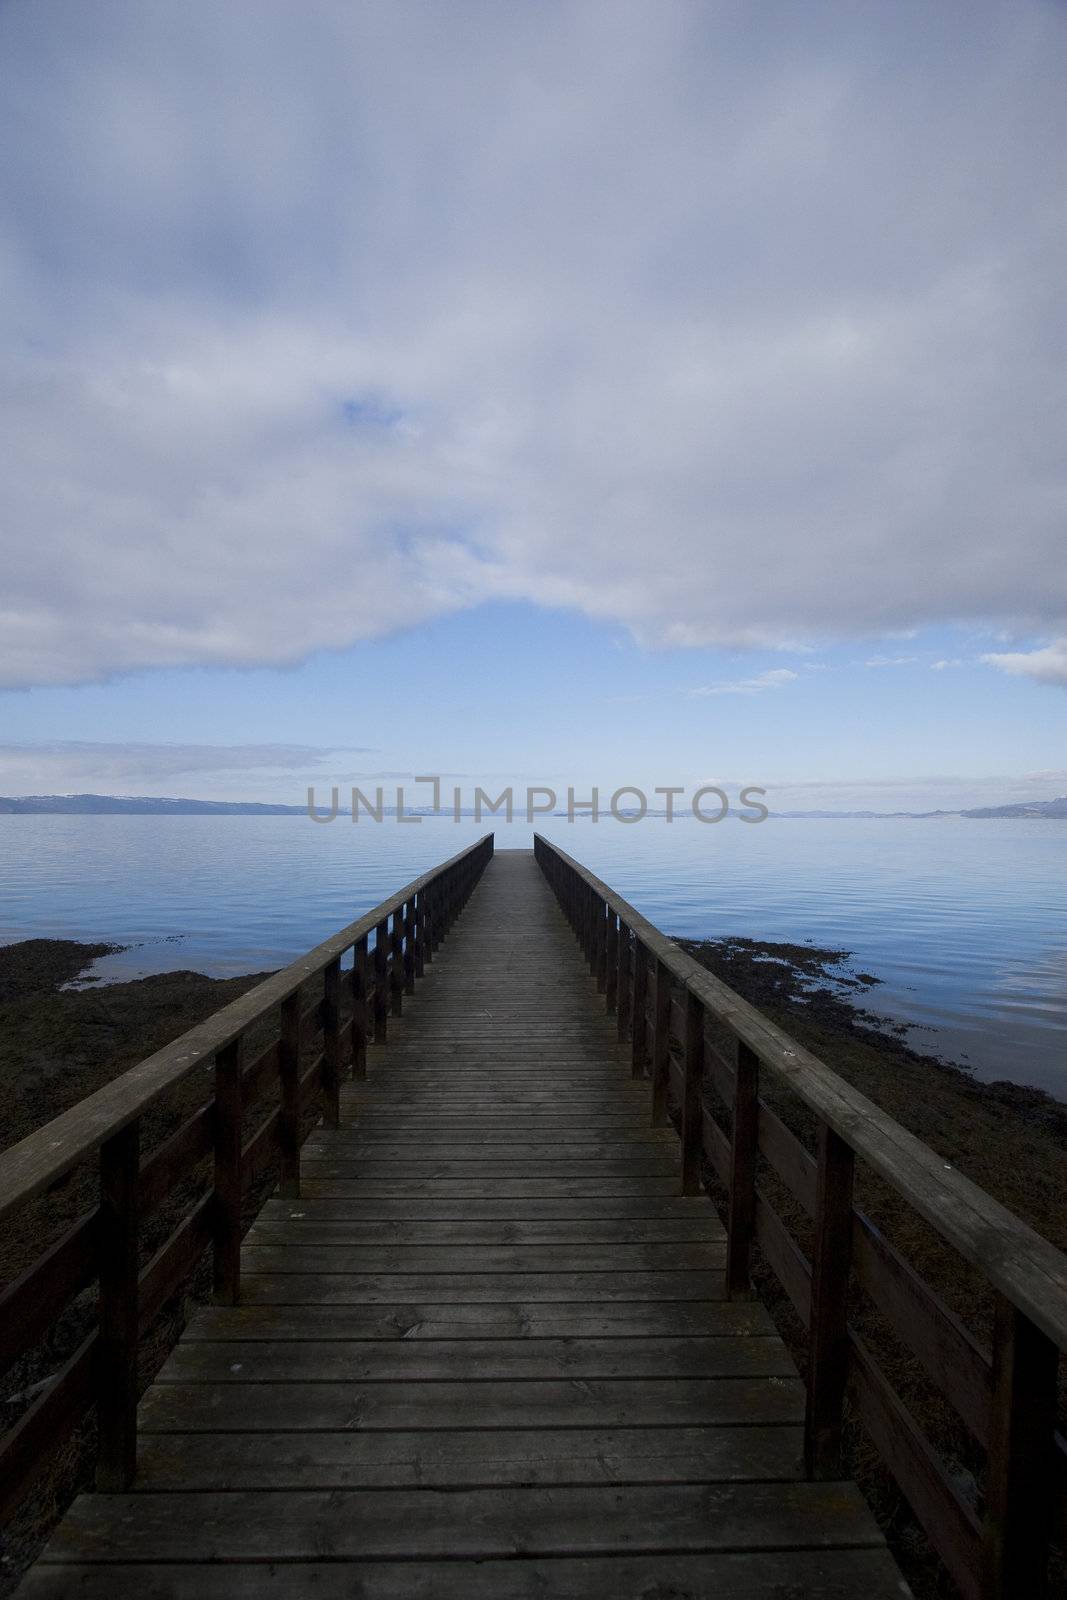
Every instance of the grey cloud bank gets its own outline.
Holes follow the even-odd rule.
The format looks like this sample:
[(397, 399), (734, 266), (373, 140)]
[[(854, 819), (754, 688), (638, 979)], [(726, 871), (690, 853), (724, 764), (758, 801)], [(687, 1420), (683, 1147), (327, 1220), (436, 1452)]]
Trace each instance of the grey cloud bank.
[[(238, 745), (115, 743), (84, 741), (0, 743), (0, 796), (37, 798), (91, 794), (158, 801), (192, 791), (199, 801), (280, 805), (305, 813), (307, 786), (312, 782), (327, 807), (332, 786), (347, 788), (357, 784), (370, 795), (378, 785), (404, 785), (408, 805), (435, 801), (448, 813), (456, 784), (471, 798), (476, 785), (495, 798), (506, 785), (514, 785), (516, 814), (522, 815), (527, 787), (534, 782), (550, 787), (566, 811), (567, 776), (499, 772), (441, 771), (439, 789), (432, 793), (420, 764), (407, 768), (370, 764), (361, 749), (278, 744)], [(847, 773), (818, 777), (775, 770), (760, 776), (773, 810), (825, 810), (928, 811), (1041, 800), (1067, 792), (1067, 767), (1022, 773), (955, 773), (854, 777)], [(708, 785), (738, 794), (748, 780), (732, 772), (712, 772), (694, 767), (677, 778), (689, 794)], [(665, 799), (652, 793), (662, 778), (643, 772), (633, 780), (648, 794), (650, 807), (663, 809)], [(606, 814), (611, 793), (625, 779), (617, 772), (601, 784)], [(589, 800), (595, 778), (586, 778), (576, 792), (577, 800)], [(679, 801), (679, 814), (690, 803)]]
[[(1064, 684), (1067, 616), (1063, 196), (1067, 189), (1066, 13), (1050, 4), (762, 6), (612, 3), (509, 7), (486, 3), (191, 7), (41, 0), (0, 10), (0, 426), (4, 439), (0, 684), (76, 682), (152, 665), (283, 663), (491, 598), (519, 598), (621, 620), (648, 644), (791, 644), (961, 620), (997, 622), (1033, 646), (991, 654), (992, 667)], [(742, 679), (709, 692), (752, 692), (773, 685)]]

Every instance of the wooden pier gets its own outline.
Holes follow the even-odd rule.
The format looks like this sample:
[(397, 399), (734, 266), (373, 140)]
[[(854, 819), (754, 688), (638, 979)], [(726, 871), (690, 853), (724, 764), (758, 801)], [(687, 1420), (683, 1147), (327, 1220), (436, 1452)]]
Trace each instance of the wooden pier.
[[(475, 847), (242, 1000), (220, 1030), (187, 1036), (137, 1072), (141, 1107), (191, 1049), (221, 1062), (208, 1129), (183, 1150), (214, 1160), (201, 1221), (167, 1267), (137, 1264), (134, 1190), (157, 1195), (182, 1168), (173, 1149), (130, 1166), (131, 1088), (121, 1129), (114, 1099), (59, 1132), (84, 1152), (104, 1149), (102, 1207), (92, 1237), (127, 1241), (123, 1265), (101, 1262), (101, 1318), (93, 1360), (101, 1431), (100, 1491), (78, 1497), (20, 1590), (29, 1600), (136, 1595), (142, 1600), (459, 1600), (901, 1600), (908, 1592), (860, 1493), (840, 1475), (838, 1447), (845, 1383), (868, 1371), (850, 1350), (844, 1303), (851, 1269), (909, 1314), (948, 1387), (977, 1383), (989, 1411), (982, 1426), (993, 1453), (987, 1519), (949, 1523), (946, 1544), (963, 1594), (1008, 1596), (1012, 1574), (1039, 1566), (1020, 1543), (1044, 1516), (1041, 1564), (1052, 1526), (1052, 1496), (1023, 1507), (1017, 1495), (1053, 1464), (1055, 1342), (1016, 1306), (1030, 1365), (1005, 1374), (888, 1255), (868, 1243), (850, 1196), (854, 1148), (872, 1158), (858, 1096), (846, 1088), (813, 1158), (759, 1101), (757, 1063), (808, 1065), (772, 1025), (754, 1042), (751, 1010), (700, 969), (568, 857), (540, 840), (537, 853)], [(214, 1244), (216, 1304), (198, 1310), (133, 1416), (129, 1368), (146, 1315), (207, 1244)], [(761, 1244), (807, 1309), (812, 1354), (804, 1381), (749, 1284), (749, 1251)], [(756, 1180), (756, 1156), (769, 1150), (809, 1200), (817, 1222), (814, 1263), (776, 1237)], [(274, 1154), (282, 1179), (241, 1244), (233, 1220), (251, 1172)], [(18, 1146), (0, 1164), (23, 1197), (41, 1190), (58, 1158)], [(867, 1398), (872, 1433), (910, 1484), (907, 1429)], [(239, 1041), (268, 1005), (280, 1008), (279, 1041), (249, 1065)], [(731, 1176), (729, 1235), (702, 1188), (703, 1160)], [(1061, 1310), (1063, 1258), (1039, 1241), (1047, 1317)], [(258, 1133), (247, 1125), (249, 1093), (276, 1077), (282, 1091)], [(707, 1027), (725, 1020), (740, 1040), (729, 1083)], [(723, 1134), (706, 1111), (704, 1090), (714, 1081), (730, 1095), (732, 1130)], [(300, 1111), (321, 1095), (323, 1118), (300, 1149)], [(928, 1461), (922, 1514), (946, 1505)], [(322, 972), (322, 1001), (307, 1009), (307, 982)], [(915, 1155), (898, 1128), (897, 1168)], [(60, 1291), (38, 1272), (37, 1299)], [(944, 1376), (966, 1348), (966, 1373)]]

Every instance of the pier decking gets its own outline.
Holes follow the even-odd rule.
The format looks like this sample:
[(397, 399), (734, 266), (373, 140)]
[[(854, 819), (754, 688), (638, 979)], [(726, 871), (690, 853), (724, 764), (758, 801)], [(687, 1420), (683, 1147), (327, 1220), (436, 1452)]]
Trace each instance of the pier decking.
[(339, 1128), (319, 1128), (302, 1150), (300, 1198), (272, 1197), (243, 1243), (240, 1304), (200, 1310), (140, 1406), (138, 1472), (131, 1492), (81, 1496), (23, 1585), (28, 1600), (136, 1595), (142, 1600), (341, 1599), (632, 1600), (780, 1600), (784, 1595), (899, 1600), (907, 1592), (863, 1499), (850, 1482), (806, 1480), (803, 1462), (804, 1385), (759, 1301), (725, 1298), (725, 1233), (706, 1196), (679, 1194), (679, 1140), (671, 1127), (650, 1127), (648, 1081), (637, 1081), (553, 893), (529, 851), (496, 854), (385, 1044), (370, 1048), (367, 1080), (343, 1086)]
[[(585, 866), (539, 835), (533, 852), (498, 853), (487, 834), (0, 1155), (0, 1223), (22, 1222), (36, 1242), (37, 1200), (96, 1162), (98, 1204), (34, 1246), (29, 1267), (0, 1293), (0, 1370), (53, 1369), (27, 1388), (8, 1380), (9, 1425), (0, 1437), (0, 1513), (39, 1516), (33, 1493), (94, 1462), (97, 1491), (78, 1497), (23, 1583), (26, 1600), (260, 1600), (901, 1600), (909, 1592), (843, 1462), (846, 1417), (863, 1429), (963, 1600), (1040, 1600), (1067, 1544), (1067, 1443), (1056, 1427), (1061, 1353), (1067, 1346), (1067, 1258), (680, 949)], [(986, 1283), (992, 1315), (978, 1338), (860, 1203), (882, 1193), (909, 1208)], [(806, 1336), (800, 1375), (752, 1287), (756, 1268), (787, 1297)], [(916, 1374), (965, 1431), (949, 1452), (914, 1397)], [(194, 1282), (205, 1288), (210, 1256), (213, 1304), (199, 1304), (175, 1347), (172, 1310)], [(137, 1403), (144, 1358), (157, 1377)]]

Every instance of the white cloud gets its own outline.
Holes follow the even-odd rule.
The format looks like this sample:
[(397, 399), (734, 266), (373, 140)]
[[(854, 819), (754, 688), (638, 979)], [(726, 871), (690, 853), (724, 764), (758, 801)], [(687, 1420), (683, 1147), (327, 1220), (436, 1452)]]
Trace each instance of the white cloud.
[(980, 657), (983, 662), (992, 665), (1013, 676), (1025, 676), (1042, 683), (1067, 687), (1067, 636), (1056, 640), (1042, 648), (1020, 652), (988, 653)]
[(188, 796), (188, 783), (199, 787), (205, 780), (218, 791), (214, 797), (227, 798), (232, 788), (238, 798), (258, 798), (261, 790), (278, 789), (279, 780), (312, 781), (322, 773), (335, 778), (346, 757), (367, 754), (366, 750), (332, 750), (324, 747), (289, 744), (232, 745), (58, 740), (0, 744), (0, 793), (7, 795), (84, 792)]
[(1067, 493), (1058, 424), (1065, 398), (1060, 248), (1067, 113), (1060, 72), (1065, 15), (1034, 0), (936, 11), (916, 2), (848, 17), (831, 4), (778, 12), (773, 30), (747, 9), (592, 0), (546, 9), (428, 1), (296, 7), (270, 0), (168, 10), (123, 0), (0, 9), (0, 423), (4, 445), (0, 684), (76, 681), (149, 665), (283, 663), (494, 597), (518, 598), (618, 620), (649, 644), (795, 647), (835, 636), (902, 636), (937, 620), (997, 622), (1039, 630), (1067, 612), (1067, 571), (1059, 551)]
[(931, 670), (938, 671), (942, 671), (962, 666), (964, 662), (959, 658), (943, 658), (931, 663)]
[(912, 655), (892, 657), (881, 655), (868, 658), (864, 664), (867, 668), (879, 668), (899, 666), (914, 664), (919, 658)]
[(799, 676), (797, 672), (787, 669), (772, 669), (754, 676), (724, 683), (694, 688), (688, 693), (698, 696), (730, 695), (737, 694), (748, 695), (782, 687), (797, 680)]
[(1067, 787), (1067, 771), (1061, 769), (1023, 774), (937, 774), (856, 778), (845, 775), (837, 777), (808, 779), (772, 774), (764, 779), (773, 810), (845, 810), (912, 811), (951, 810), (1024, 801), (1046, 800), (1062, 795)]

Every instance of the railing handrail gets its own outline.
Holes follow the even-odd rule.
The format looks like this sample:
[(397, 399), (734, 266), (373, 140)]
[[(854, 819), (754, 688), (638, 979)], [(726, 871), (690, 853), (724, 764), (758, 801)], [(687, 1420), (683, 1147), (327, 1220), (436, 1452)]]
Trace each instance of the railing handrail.
[(0, 1221), (51, 1185), (139, 1117), (171, 1089), (184, 1080), (353, 945), (374, 932), (378, 924), (484, 844), (483, 838), (416, 878), (350, 924), (133, 1067), (0, 1154)]
[(786, 1079), (789, 1087), (966, 1259), (979, 1268), (986, 1280), (1032, 1320), (1061, 1350), (1067, 1350), (1067, 1256), (1007, 1208), (937, 1155), (934, 1151), (677, 946), (620, 895), (561, 848), (538, 834), (534, 839), (561, 859), (635, 934), (676, 979), (760, 1057)]

